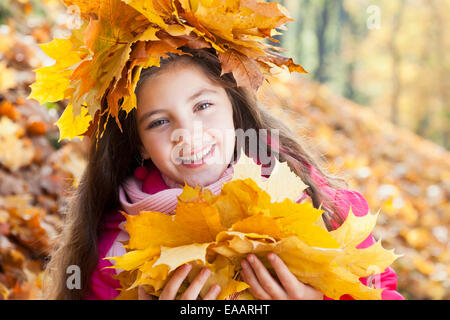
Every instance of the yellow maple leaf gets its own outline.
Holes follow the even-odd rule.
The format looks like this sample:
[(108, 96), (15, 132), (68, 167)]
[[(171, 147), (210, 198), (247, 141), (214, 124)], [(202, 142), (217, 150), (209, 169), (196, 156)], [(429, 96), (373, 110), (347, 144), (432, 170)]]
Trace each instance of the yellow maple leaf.
[(160, 253), (160, 246), (149, 246), (148, 248), (141, 250), (136, 250), (128, 252), (122, 256), (114, 257), (107, 257), (115, 262), (115, 268), (126, 270), (131, 270), (135, 269), (139, 267), (151, 258)]
[(36, 74), (36, 81), (30, 86), (31, 92), (28, 98), (33, 98), (37, 100), (42, 104), (46, 102), (53, 102), (62, 100), (66, 98), (65, 92), (69, 87), (70, 81), (69, 83), (70, 77), (73, 71), (71, 67), (79, 62), (87, 55), (87, 51), (84, 49), (73, 48), (73, 44), (75, 41), (76, 34), (74, 34), (71, 39), (55, 39), (47, 43), (39, 45), (44, 52), (51, 58), (55, 60), (55, 64), (34, 70)]
[(83, 137), (82, 134), (87, 130), (93, 118), (90, 116), (86, 107), (82, 107), (81, 112), (78, 116), (74, 116), (73, 111), (72, 105), (70, 103), (66, 108), (63, 113), (59, 119), (55, 124), (58, 126), (60, 133), (59, 142), (63, 139), (72, 139), (76, 137), (80, 138), (82, 141)]
[[(302, 282), (312, 286), (331, 298), (338, 299), (346, 293), (357, 299), (380, 299), (382, 290), (367, 287), (360, 282), (360, 278), (382, 272), (399, 256), (383, 248), (379, 242), (365, 249), (356, 248), (373, 230), (378, 214), (356, 217), (350, 208), (348, 217), (338, 229), (330, 232), (318, 224), (323, 211), (315, 208), (309, 203), (298, 204), (289, 199), (303, 190), (304, 184), (295, 180), (291, 171), (283, 169), (286, 163), (279, 164), (279, 170), (271, 172), (272, 181), (261, 179), (259, 166), (252, 162), (245, 161), (236, 163), (234, 178), (223, 185), (221, 193), (215, 196), (207, 189), (185, 186), (177, 204), (176, 214), (172, 216), (157, 212), (142, 212), (137, 215), (125, 215), (127, 220), (125, 228), (131, 236), (126, 247), (128, 252), (122, 257), (107, 257), (116, 261), (115, 267), (130, 273), (136, 271), (132, 284), (122, 290), (131, 290), (140, 285), (145, 287), (149, 293), (158, 296), (172, 272), (183, 263), (191, 262), (194, 268), (178, 293), (179, 297), (202, 267), (208, 267), (212, 274), (199, 295), (204, 296), (215, 282), (223, 289), (218, 299), (227, 299), (237, 292), (243, 292), (242, 298), (251, 299), (255, 297), (244, 291), (249, 285), (240, 280), (241, 261), (250, 253), (254, 253), (270, 271), (274, 272), (266, 256), (270, 252), (276, 252), (296, 277)], [(274, 192), (278, 182), (283, 186), (285, 181), (292, 181), (296, 188), (295, 194), (288, 190)], [(277, 199), (285, 198), (280, 202), (272, 202), (270, 191), (275, 193)], [(246, 166), (247, 176), (242, 172), (244, 162)], [(120, 294), (122, 299), (127, 294)], [(260, 189), (259, 184), (266, 190)]]
[(251, 179), (257, 184), (259, 188), (265, 191), (270, 195), (272, 202), (280, 202), (285, 199), (289, 199), (295, 201), (299, 198), (302, 193), (308, 186), (291, 171), (286, 162), (281, 163), (275, 158), (275, 165), (268, 179), (261, 176), (261, 167), (255, 164), (253, 159), (246, 156), (245, 153), (242, 153), (237, 163), (233, 165), (234, 171), (232, 180), (243, 179)]
[(203, 244), (199, 244), (195, 243), (194, 244), (186, 245), (173, 248), (165, 247), (161, 247), (161, 252), (159, 257), (153, 265), (154, 267), (160, 265), (167, 265), (169, 268), (168, 273), (174, 270), (179, 266), (188, 262), (199, 260), (205, 264), (206, 264), (206, 250), (210, 243)]

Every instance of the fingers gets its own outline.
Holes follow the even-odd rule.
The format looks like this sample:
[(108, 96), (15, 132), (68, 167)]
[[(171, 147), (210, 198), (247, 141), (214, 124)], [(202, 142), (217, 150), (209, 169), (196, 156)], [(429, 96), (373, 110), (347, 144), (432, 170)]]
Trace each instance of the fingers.
[[(160, 300), (174, 300), (181, 285), (189, 273), (192, 269), (191, 264), (186, 264), (179, 267), (174, 273), (172, 277), (166, 284), (162, 292), (159, 297)], [(189, 286), (180, 298), (182, 300), (196, 300), (201, 290), (205, 284), (211, 273), (211, 271), (207, 268), (203, 268), (196, 276)], [(214, 284), (205, 296), (203, 300), (212, 300), (216, 299), (219, 294), (221, 290), (220, 286)]]
[(200, 292), (209, 276), (210, 276), (211, 272), (208, 268), (203, 268), (197, 275), (183, 294), (180, 299), (183, 300), (195, 300)]
[(273, 267), (276, 273), (278, 278), (291, 299), (302, 299), (306, 286), (300, 282), (298, 280), (290, 271), (283, 261), (277, 255), (273, 253), (269, 253), (267, 256), (269, 261)]
[(307, 297), (308, 300), (323, 300), (324, 298), (324, 294), (318, 290), (308, 285), (304, 285), (305, 287), (304, 292), (304, 296)]
[(264, 291), (272, 297), (272, 299), (287, 299), (287, 295), (283, 288), (280, 285), (272, 276), (267, 269), (259, 259), (254, 254), (250, 254), (247, 258), (260, 284)]
[(221, 287), (219, 285), (215, 285), (210, 288), (210, 289), (203, 299), (204, 300), (216, 300), (221, 291)]
[(256, 263), (261, 263), (261, 265), (255, 265), (255, 260), (251, 262), (254, 264), (250, 265), (246, 260), (243, 260), (241, 264), (242, 264), (243, 268), (241, 273), (244, 281), (250, 285), (249, 289), (254, 296), (259, 299), (266, 300), (271, 300), (273, 299), (282, 300), (287, 298), (286, 294), (282, 288), (279, 285), (271, 276), (266, 269), (258, 259)]
[(262, 288), (257, 279), (249, 264), (244, 260), (241, 261), (242, 268), (241, 275), (243, 279), (250, 287), (249, 289), (252, 294), (257, 298), (263, 300), (271, 300), (271, 298), (269, 294)]
[(159, 300), (174, 300), (179, 289), (179, 288), (186, 277), (189, 273), (193, 267), (189, 264), (185, 264), (177, 268), (177, 269), (174, 273), (171, 278), (166, 284), (160, 296), (159, 295)]
[(289, 269), (279, 256), (274, 253), (269, 253), (267, 256), (277, 275), (283, 287), (287, 292), (289, 299), (298, 300), (302, 300), (306, 299), (311, 300), (323, 300), (323, 293), (317, 290), (310, 286), (299, 281), (295, 276)]

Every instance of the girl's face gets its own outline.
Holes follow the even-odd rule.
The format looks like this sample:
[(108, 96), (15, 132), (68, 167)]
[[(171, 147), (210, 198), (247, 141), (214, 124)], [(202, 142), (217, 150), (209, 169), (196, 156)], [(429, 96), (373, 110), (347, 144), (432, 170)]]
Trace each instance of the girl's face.
[(204, 186), (217, 180), (228, 166), (233, 156), (235, 144), (235, 138), (232, 105), (224, 88), (215, 84), (209, 80), (200, 67), (186, 63), (178, 63), (161, 71), (147, 79), (139, 89), (137, 96), (137, 122), (139, 135), (144, 148), (141, 152), (142, 157), (146, 159), (150, 158), (157, 168), (165, 175), (181, 184), (186, 183), (193, 187), (197, 185)]

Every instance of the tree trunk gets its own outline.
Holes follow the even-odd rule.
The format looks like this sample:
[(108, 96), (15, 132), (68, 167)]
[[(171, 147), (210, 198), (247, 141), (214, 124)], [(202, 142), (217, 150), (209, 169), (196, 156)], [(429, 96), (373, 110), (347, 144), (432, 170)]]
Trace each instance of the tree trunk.
[(399, 74), (401, 59), (399, 51), (396, 44), (397, 40), (398, 32), (400, 28), (402, 20), (405, 0), (401, 0), (399, 7), (395, 16), (394, 17), (391, 37), (389, 47), (391, 53), (392, 61), (392, 83), (391, 106), (391, 123), (398, 125), (399, 123), (399, 100), (401, 92), (401, 82)]
[(315, 73), (315, 77), (318, 81), (323, 83), (327, 80), (326, 71), (325, 61), (326, 51), (326, 41), (325, 32), (327, 28), (329, 20), (329, 7), (330, 1), (324, 1), (323, 7), (317, 11), (316, 26), (316, 31), (318, 47), (318, 67)]

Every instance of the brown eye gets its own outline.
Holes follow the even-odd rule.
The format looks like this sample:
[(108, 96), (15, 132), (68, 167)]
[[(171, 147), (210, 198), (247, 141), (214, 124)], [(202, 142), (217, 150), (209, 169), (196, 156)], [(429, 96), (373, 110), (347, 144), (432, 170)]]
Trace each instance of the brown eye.
[[(197, 109), (201, 111), (202, 110), (206, 110), (204, 109), (210, 108), (208, 107), (212, 104), (208, 102), (205, 103), (203, 103), (198, 106)], [(207, 105), (209, 106), (205, 108), (201, 108), (206, 105)]]
[(152, 128), (157, 127), (163, 124), (163, 123), (160, 122), (166, 121), (168, 120), (158, 120), (153, 122), (148, 126), (148, 129)]

